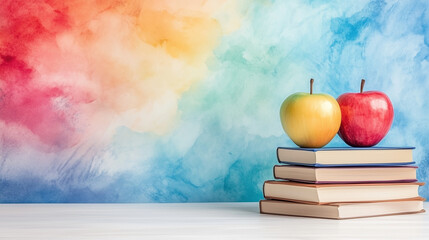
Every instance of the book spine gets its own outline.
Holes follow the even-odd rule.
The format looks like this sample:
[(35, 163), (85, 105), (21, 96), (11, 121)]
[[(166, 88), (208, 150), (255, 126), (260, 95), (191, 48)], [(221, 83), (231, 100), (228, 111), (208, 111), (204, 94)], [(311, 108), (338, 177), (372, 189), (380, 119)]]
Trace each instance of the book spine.
[(279, 155), (279, 151), (280, 147), (277, 147), (276, 153), (277, 159), (278, 162), (281, 163), (282, 163), (280, 160)]
[(274, 166), (273, 169), (273, 175), (275, 179), (278, 179), (275, 172), (276, 166)]

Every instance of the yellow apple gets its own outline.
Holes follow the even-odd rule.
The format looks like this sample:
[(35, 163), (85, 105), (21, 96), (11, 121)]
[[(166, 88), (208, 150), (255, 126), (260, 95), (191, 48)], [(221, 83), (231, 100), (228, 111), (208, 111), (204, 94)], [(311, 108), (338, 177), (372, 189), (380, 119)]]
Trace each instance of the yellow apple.
[(291, 95), (285, 99), (281, 106), (280, 113), (280, 117), (283, 128), (286, 133), (297, 146), (308, 148), (319, 148), (324, 146), (332, 140), (339, 130), (341, 122), (341, 111), (338, 103), (335, 98), (327, 94), (313, 94), (312, 91), (314, 79), (310, 79), (310, 93), (296, 93)]

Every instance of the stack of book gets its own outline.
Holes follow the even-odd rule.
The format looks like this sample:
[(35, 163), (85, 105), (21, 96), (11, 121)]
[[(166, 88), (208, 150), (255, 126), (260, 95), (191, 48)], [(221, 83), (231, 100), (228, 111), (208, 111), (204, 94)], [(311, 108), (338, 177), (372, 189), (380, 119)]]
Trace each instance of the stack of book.
[(324, 148), (318, 149), (296, 148), (277, 148), (277, 155), (280, 165), (274, 166), (274, 178), (279, 180), (265, 181), (263, 188), (265, 200), (260, 201), (260, 213), (326, 218), (341, 219), (424, 212), (423, 205), (424, 199), (418, 195), (418, 187), (424, 184), (417, 182), (416, 175), (417, 166), (415, 166), (412, 156), (413, 148), (382, 148), (373, 147), (369, 148)]

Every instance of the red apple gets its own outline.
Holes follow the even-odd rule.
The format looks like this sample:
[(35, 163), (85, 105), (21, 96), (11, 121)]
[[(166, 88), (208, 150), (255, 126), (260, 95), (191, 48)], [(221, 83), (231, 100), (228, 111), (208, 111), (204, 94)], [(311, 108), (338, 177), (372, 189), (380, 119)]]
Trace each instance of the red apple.
[(340, 106), (342, 119), (340, 128), (338, 134), (348, 145), (355, 147), (370, 147), (375, 145), (381, 141), (388, 132), (391, 126), (393, 120), (394, 112), (392, 104), (387, 95), (378, 91), (369, 91), (363, 92), (365, 80), (362, 78), (360, 93), (346, 93), (339, 96), (337, 100)]

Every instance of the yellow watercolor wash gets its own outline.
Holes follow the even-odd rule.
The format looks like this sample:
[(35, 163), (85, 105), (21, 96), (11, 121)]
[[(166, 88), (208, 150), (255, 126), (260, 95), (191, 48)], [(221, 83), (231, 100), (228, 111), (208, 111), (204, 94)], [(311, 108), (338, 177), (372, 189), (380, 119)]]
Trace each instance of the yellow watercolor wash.
[(173, 58), (181, 58), (193, 61), (202, 61), (209, 55), (211, 51), (217, 44), (221, 36), (221, 28), (218, 22), (209, 16), (199, 15), (201, 16), (188, 16), (174, 15), (165, 11), (151, 11), (146, 9), (141, 11), (138, 21), (139, 34), (144, 41), (155, 47), (159, 47), (164, 48)]

